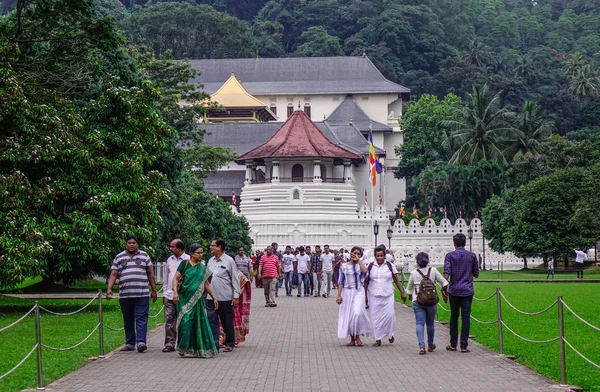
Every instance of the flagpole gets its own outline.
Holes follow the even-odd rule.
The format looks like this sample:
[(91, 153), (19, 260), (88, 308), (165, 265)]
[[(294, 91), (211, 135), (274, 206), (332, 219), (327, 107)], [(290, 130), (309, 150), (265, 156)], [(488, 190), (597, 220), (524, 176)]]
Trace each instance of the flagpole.
[(371, 228), (369, 238), (370, 236), (370, 250), (374, 249), (373, 243), (374, 237), (373, 239), (374, 233), (373, 234), (374, 221), (374, 208), (373, 204), (374, 194), (374, 188), (372, 180), (371, 183)]

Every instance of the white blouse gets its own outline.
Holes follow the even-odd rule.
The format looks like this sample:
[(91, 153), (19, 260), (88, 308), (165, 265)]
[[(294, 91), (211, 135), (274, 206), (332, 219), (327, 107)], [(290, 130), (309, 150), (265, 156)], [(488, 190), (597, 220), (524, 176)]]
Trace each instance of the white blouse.
[(369, 280), (368, 291), (370, 296), (379, 296), (386, 297), (394, 295), (393, 278), (392, 274), (397, 274), (398, 272), (395, 266), (390, 263), (392, 268), (391, 272), (387, 261), (380, 265), (374, 262), (370, 264)]
[(363, 289), (363, 284), (365, 275), (361, 273), (360, 265), (347, 263), (343, 263), (340, 267), (340, 274), (338, 284), (342, 285), (344, 289)]
[[(406, 290), (406, 294), (413, 295), (413, 300), (416, 300), (416, 295), (418, 294), (418, 290), (422, 277), (419, 273), (417, 269), (414, 269), (411, 273)], [(426, 277), (429, 268), (431, 268), (431, 271), (429, 277), (432, 281), (437, 282), (443, 287), (447, 286), (449, 283), (436, 268), (432, 267), (426, 267), (424, 268), (420, 268), (420, 270)]]

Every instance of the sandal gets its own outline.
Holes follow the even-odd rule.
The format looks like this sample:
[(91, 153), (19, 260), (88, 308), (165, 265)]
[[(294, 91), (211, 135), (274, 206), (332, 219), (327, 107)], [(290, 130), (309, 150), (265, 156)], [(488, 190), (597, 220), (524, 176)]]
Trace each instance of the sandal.
[(426, 350), (425, 348), (421, 348), (419, 351), (419, 355), (424, 355), (426, 354)]
[(447, 347), (446, 345), (446, 350), (451, 351), (457, 351), (457, 348), (455, 347), (450, 346), (452, 345), (448, 345)]
[(357, 344), (353, 341), (349, 342), (351, 343), (346, 344), (347, 347), (352, 347), (356, 345)]
[(231, 352), (235, 349), (233, 347), (227, 346), (223, 349), (223, 352)]
[(467, 348), (461, 348), (460, 352), (463, 353), (468, 353), (471, 351)]
[(392, 344), (395, 342), (395, 338), (393, 336), (389, 339), (389, 343)]
[(433, 345), (429, 347), (427, 351), (429, 352), (433, 352), (436, 348), (436, 346), (434, 343)]
[(374, 342), (372, 346), (374, 347), (378, 347), (381, 346), (381, 341), (379, 340), (380, 341), (376, 341), (375, 344)]

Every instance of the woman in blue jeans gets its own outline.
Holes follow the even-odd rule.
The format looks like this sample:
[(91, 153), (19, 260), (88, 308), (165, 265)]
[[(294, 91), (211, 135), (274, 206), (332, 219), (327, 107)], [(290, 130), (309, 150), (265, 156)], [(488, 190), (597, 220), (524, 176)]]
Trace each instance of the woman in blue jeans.
[[(420, 304), (417, 300), (417, 296), (421, 281), (423, 279), (421, 273), (426, 276), (434, 282), (438, 282), (442, 287), (442, 294), (445, 302), (448, 299), (447, 293), (448, 282), (436, 268), (428, 267), (429, 261), (429, 257), (427, 253), (421, 251), (416, 257), (418, 268), (411, 272), (406, 291), (409, 295), (415, 315), (416, 323), (416, 333), (419, 346), (419, 354), (423, 356), (427, 352), (433, 352), (436, 347), (434, 340), (434, 322), (437, 310), (437, 305), (427, 306)], [(427, 325), (427, 351), (424, 339), (424, 326)]]

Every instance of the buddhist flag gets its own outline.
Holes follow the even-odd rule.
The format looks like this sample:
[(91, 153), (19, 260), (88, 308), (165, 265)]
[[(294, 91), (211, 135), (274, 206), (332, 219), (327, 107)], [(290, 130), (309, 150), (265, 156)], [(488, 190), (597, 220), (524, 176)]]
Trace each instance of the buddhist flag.
[(478, 219), (479, 213), (479, 212), (477, 209), (475, 212), (475, 218)]
[(233, 205), (237, 205), (237, 199), (235, 193), (235, 191), (232, 191), (232, 203)]
[(418, 219), (419, 218), (418, 213), (418, 211), (416, 205), (414, 205), (413, 208), (413, 214), (414, 218)]
[(431, 217), (432, 213), (432, 208), (430, 204), (428, 207), (428, 216)]
[(400, 210), (400, 215), (403, 219), (405, 215), (406, 214), (404, 204), (402, 204)]
[(382, 173), (382, 168), (376, 156), (374, 147), (373, 142), (372, 130), (369, 128), (369, 177), (371, 182), (373, 186), (376, 186), (377, 178), (377, 174)]
[(219, 191), (217, 191), (215, 196), (216, 196), (217, 199), (219, 199)]
[(445, 205), (443, 209), (444, 217), (447, 218), (447, 209)]
[(382, 204), (383, 200), (382, 199), (382, 195), (380, 191), (379, 196), (379, 204)]
[(365, 188), (364, 198), (366, 206), (367, 204), (368, 206), (368, 202), (367, 189)]

